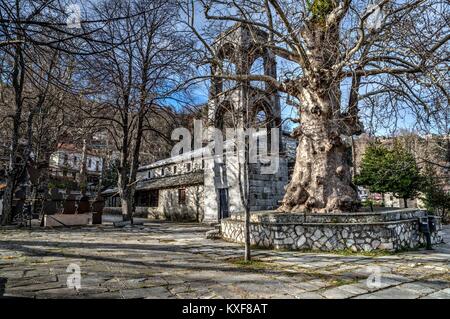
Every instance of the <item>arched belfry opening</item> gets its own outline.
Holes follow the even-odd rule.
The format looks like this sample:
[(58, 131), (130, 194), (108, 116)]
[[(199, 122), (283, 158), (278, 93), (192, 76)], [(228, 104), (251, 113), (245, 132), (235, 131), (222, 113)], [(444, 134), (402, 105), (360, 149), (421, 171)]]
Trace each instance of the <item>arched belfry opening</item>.
[(218, 106), (215, 111), (214, 123), (214, 127), (220, 130), (224, 133), (227, 128), (235, 128), (237, 125), (237, 121), (235, 109), (233, 105), (233, 104), (228, 101), (225, 101), (218, 105)]
[[(274, 87), (267, 82), (263, 81), (245, 79), (245, 75), (267, 75), (277, 78), (275, 55), (265, 46), (268, 40), (268, 34), (260, 29), (237, 22), (233, 27), (219, 35), (213, 45), (216, 54), (211, 67), (212, 76), (210, 90), (210, 99), (208, 105), (211, 124), (216, 122), (215, 117), (221, 113), (216, 110), (225, 100), (234, 105), (235, 118), (239, 118), (241, 127), (250, 126), (253, 122), (254, 108), (263, 101), (268, 105), (270, 111), (265, 113), (272, 118), (268, 120), (273, 123), (280, 123), (280, 105), (278, 93)], [(234, 76), (242, 77), (239, 81), (230, 77)]]
[[(269, 37), (266, 32), (253, 26), (238, 23), (219, 35), (212, 46), (215, 53), (211, 67), (211, 81), (208, 105), (208, 126), (222, 131), (223, 137), (227, 138), (226, 129), (242, 130), (246, 131), (250, 128), (257, 129), (266, 129), (269, 149), (266, 154), (270, 154), (270, 133), (272, 128), (280, 128), (281, 120), (280, 99), (277, 90), (269, 83), (248, 77), (248, 75), (267, 75), (277, 79), (275, 56), (266, 46)], [(238, 157), (227, 151), (221, 164), (211, 159), (205, 172), (205, 217), (212, 219), (226, 218), (229, 214), (243, 212), (243, 206), (239, 183), (239, 174), (242, 174)], [(284, 194), (284, 187), (287, 182), (287, 165), (281, 157), (278, 171), (271, 175), (262, 175), (261, 163), (252, 163), (249, 169), (250, 197), (250, 210), (256, 210), (276, 209)], [(214, 130), (209, 130), (210, 134), (207, 139), (213, 140)], [(224, 143), (229, 145), (230, 139)]]

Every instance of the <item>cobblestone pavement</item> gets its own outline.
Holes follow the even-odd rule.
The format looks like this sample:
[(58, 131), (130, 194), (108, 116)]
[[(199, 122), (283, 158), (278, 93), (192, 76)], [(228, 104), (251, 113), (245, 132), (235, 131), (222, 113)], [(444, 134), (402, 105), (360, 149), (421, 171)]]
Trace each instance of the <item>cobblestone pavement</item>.
[[(446, 244), (435, 246), (435, 250), (371, 256), (363, 255), (260, 250), (253, 250), (255, 262), (245, 265), (241, 264), (242, 249), (240, 245), (219, 240), (204, 240), (206, 230), (211, 229), (203, 225), (154, 222), (146, 221), (144, 225), (121, 229), (113, 228), (111, 224), (65, 229), (0, 229), (0, 296), (9, 297), (54, 298), (437, 298), (450, 299), (449, 261), (450, 257), (450, 227), (445, 228)], [(81, 270), (81, 290), (67, 289), (67, 267), (71, 264), (78, 264)]]

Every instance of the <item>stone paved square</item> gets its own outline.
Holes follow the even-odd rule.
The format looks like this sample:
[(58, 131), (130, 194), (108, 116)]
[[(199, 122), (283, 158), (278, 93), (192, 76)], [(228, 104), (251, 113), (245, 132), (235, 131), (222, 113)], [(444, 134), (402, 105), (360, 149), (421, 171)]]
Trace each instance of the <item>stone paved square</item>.
[[(385, 298), (423, 298), (450, 299), (449, 263), (450, 259), (450, 227), (444, 227), (445, 244), (436, 245), (432, 251), (421, 250), (388, 255), (337, 254), (255, 249), (252, 254), (255, 262), (248, 266), (238, 262), (244, 252), (241, 245), (220, 240), (205, 239), (205, 233), (212, 228), (204, 225), (184, 223), (156, 222), (144, 219), (144, 225), (130, 228), (114, 228), (110, 221), (98, 226), (45, 229), (35, 227), (31, 229), (0, 229), (0, 296), (5, 297), (53, 298), (295, 298), (307, 299), (344, 298), (372, 299)], [(69, 289), (67, 285), (69, 264), (79, 265), (81, 275), (81, 290)], [(375, 270), (381, 275), (378, 283), (376, 278), (368, 283), (368, 278)]]

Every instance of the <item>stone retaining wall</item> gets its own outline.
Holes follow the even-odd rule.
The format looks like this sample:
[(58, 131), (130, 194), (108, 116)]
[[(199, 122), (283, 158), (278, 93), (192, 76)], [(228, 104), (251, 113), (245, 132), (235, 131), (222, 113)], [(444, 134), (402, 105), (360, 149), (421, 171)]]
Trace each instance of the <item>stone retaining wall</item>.
[[(326, 251), (341, 250), (364, 251), (383, 250), (396, 251), (404, 249), (413, 249), (423, 246), (426, 242), (424, 234), (419, 231), (418, 218), (426, 216), (426, 212), (418, 210), (405, 209), (401, 210), (379, 213), (339, 214), (300, 214), (268, 213), (260, 212), (251, 215), (251, 244), (259, 247), (281, 249), (309, 249)], [(222, 237), (227, 240), (244, 243), (244, 223), (242, 213), (221, 221)], [(440, 219), (436, 218), (436, 231), (432, 233), (432, 243), (436, 244), (442, 242), (442, 236)]]

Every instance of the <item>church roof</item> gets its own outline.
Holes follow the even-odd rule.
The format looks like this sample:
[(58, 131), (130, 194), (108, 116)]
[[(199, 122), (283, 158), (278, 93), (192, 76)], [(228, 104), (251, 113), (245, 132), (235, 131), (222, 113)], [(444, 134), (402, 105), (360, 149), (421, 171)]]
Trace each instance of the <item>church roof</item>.
[(193, 185), (203, 184), (204, 180), (204, 175), (203, 171), (196, 171), (183, 174), (163, 177), (146, 180), (141, 182), (137, 185), (136, 190), (147, 190), (168, 188), (172, 188)]

